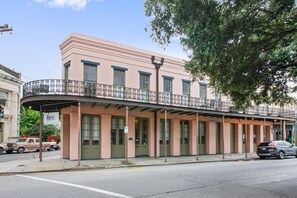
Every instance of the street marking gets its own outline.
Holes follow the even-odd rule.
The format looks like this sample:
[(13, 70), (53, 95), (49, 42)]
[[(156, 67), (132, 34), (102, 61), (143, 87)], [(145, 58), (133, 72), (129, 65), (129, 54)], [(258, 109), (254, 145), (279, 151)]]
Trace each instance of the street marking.
[(125, 198), (132, 198), (132, 197), (116, 193), (108, 191), (95, 188), (85, 186), (63, 182), (52, 180), (35, 177), (22, 175), (16, 175), (16, 176), (30, 179), (42, 181), (47, 182), (63, 185), (72, 187), (86, 190), (96, 192), (103, 194), (104, 194), (116, 197)]

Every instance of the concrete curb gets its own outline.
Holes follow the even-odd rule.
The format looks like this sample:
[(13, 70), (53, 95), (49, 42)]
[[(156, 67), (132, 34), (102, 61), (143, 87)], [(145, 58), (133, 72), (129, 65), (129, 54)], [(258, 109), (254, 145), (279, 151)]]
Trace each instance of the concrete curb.
[(143, 167), (156, 166), (163, 166), (178, 165), (187, 164), (206, 163), (224, 162), (245, 161), (251, 161), (260, 159), (256, 157), (252, 157), (250, 158), (230, 159), (212, 160), (192, 161), (176, 162), (172, 162), (152, 164), (144, 164), (136, 165), (138, 164), (128, 165), (122, 164), (120, 165), (110, 166), (86, 167), (88, 166), (82, 167), (84, 166), (67, 168), (56, 169), (46, 170), (26, 171), (18, 171), (6, 172), (0, 173), (0, 176), (8, 176), (22, 174), (30, 174), (39, 173), (60, 172), (64, 171), (68, 172), (73, 171), (92, 170), (108, 169), (123, 168)]

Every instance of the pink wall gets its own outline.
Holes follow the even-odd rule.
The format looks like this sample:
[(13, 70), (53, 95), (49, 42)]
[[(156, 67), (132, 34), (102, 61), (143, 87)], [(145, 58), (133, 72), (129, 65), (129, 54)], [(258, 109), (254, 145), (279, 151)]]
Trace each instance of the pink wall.
[(197, 153), (197, 146), (198, 134), (197, 123), (196, 118), (195, 120), (191, 120), (190, 125), (190, 138), (189, 143), (190, 151), (190, 155), (196, 155)]
[(107, 158), (111, 158), (111, 124), (111, 115), (109, 114), (101, 114), (101, 120), (102, 126), (105, 125), (103, 126), (105, 127), (101, 127), (101, 150), (100, 148), (101, 154), (101, 158), (105, 159)]
[(216, 154), (216, 123), (214, 122), (207, 122), (206, 125), (206, 153), (209, 154)]
[(249, 153), (253, 153), (253, 132), (254, 130), (253, 125), (248, 125), (247, 128), (247, 142), (246, 140), (247, 144), (247, 150)]
[(70, 137), (70, 119), (69, 115), (63, 115), (62, 113), (61, 120), (61, 124), (62, 128), (61, 135), (61, 142), (63, 146), (61, 148), (61, 157), (64, 158), (69, 158), (70, 154), (69, 151), (70, 141), (69, 143)]
[(70, 146), (70, 160), (78, 160), (78, 151), (79, 153), (78, 146), (78, 134), (79, 136), (78, 129), (78, 116), (77, 112), (72, 112), (74, 113), (70, 113)]
[(243, 133), (242, 128), (242, 124), (237, 124), (235, 128), (235, 131), (237, 131), (235, 136), (236, 137), (236, 141), (235, 141), (237, 149), (238, 154), (239, 153), (242, 153), (242, 137)]
[(180, 119), (172, 119), (172, 138), (171, 151), (171, 155), (174, 156), (179, 156), (180, 154)]
[(129, 116), (128, 127), (129, 131), (128, 129), (128, 139), (130, 138), (131, 139), (132, 137), (132, 140), (128, 140), (128, 153), (128, 157), (135, 157), (135, 116)]
[(155, 153), (154, 148), (155, 150), (154, 143), (155, 139), (154, 136), (155, 138), (154, 133), (154, 120), (152, 116), (150, 119), (149, 117), (149, 136), (148, 143), (149, 149), (148, 147), (149, 151), (149, 156), (151, 157), (155, 157)]
[(224, 153), (230, 153), (230, 123), (224, 123)]

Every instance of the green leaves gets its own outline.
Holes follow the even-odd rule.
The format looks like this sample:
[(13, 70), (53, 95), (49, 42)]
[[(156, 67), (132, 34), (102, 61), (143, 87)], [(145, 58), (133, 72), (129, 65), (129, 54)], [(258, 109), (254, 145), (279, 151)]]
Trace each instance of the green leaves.
[(152, 17), (151, 24), (152, 35), (156, 42), (164, 45), (168, 43), (173, 36), (182, 35), (181, 39), (181, 43), (187, 51), (191, 52), (190, 59), (185, 66), (186, 70), (190, 72), (194, 79), (200, 79), (206, 76), (210, 77), (210, 84), (222, 93), (230, 96), (237, 106), (244, 107), (251, 104), (251, 100), (257, 103), (277, 103), (282, 104), (290, 99), (288, 95), (293, 89), (297, 71), (296, 53), (297, 47), (297, 11), (294, 0), (251, 0), (247, 1), (239, 0), (225, 0), (221, 1), (209, 0), (158, 0), (147, 0), (145, 4), (146, 10), (146, 16)]

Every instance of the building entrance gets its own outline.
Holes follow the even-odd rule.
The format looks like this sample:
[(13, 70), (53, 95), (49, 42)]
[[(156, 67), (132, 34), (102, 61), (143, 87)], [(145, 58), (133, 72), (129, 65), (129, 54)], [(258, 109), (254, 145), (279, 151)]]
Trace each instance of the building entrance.
[(180, 155), (189, 155), (189, 121), (185, 120), (181, 120), (183, 121), (180, 121)]
[(135, 155), (138, 156), (148, 156), (148, 137), (149, 126), (148, 128), (149, 122), (147, 118), (136, 118), (135, 123)]
[(125, 157), (125, 153), (124, 136), (124, 127), (125, 121), (124, 117), (119, 117), (113, 116), (111, 122), (111, 157), (114, 158), (118, 158)]

